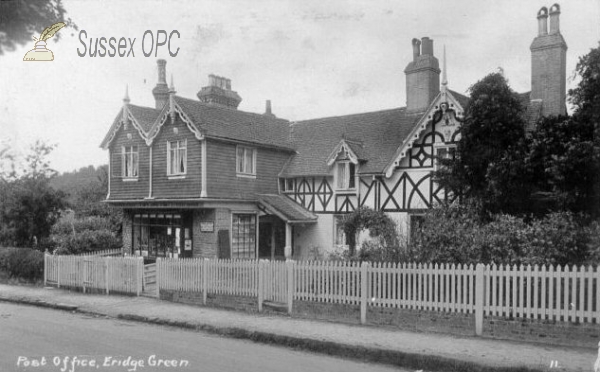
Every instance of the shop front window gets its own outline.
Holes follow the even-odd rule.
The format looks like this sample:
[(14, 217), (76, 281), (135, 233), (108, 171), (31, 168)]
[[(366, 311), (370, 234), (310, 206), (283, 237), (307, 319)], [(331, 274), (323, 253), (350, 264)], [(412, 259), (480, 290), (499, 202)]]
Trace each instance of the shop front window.
[(189, 229), (183, 226), (181, 214), (175, 213), (148, 213), (146, 214), (135, 214), (133, 221), (133, 242), (134, 254), (152, 259), (160, 257), (171, 257), (175, 258), (179, 257), (184, 249), (183, 244), (185, 244), (186, 239), (189, 234)]

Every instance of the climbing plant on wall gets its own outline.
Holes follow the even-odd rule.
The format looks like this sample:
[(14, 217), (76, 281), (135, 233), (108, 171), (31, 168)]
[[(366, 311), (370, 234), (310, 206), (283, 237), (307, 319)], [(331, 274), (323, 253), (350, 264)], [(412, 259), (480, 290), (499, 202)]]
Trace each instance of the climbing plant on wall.
[(342, 227), (346, 235), (346, 241), (349, 246), (351, 255), (354, 255), (356, 251), (356, 239), (358, 232), (368, 228), (370, 237), (379, 237), (381, 244), (385, 247), (398, 247), (398, 237), (395, 223), (388, 215), (381, 211), (376, 211), (367, 207), (361, 207), (353, 212), (344, 216), (342, 223)]

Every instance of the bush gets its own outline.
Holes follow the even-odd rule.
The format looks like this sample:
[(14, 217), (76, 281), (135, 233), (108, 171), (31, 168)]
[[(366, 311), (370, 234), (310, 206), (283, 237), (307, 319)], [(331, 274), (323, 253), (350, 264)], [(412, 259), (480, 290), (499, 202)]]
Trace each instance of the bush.
[(44, 263), (44, 253), (39, 251), (28, 248), (8, 248), (6, 249), (0, 250), (0, 270), (4, 271), (8, 274), (10, 278), (20, 278), (33, 281), (43, 279)]
[(106, 217), (102, 217), (94, 216), (76, 219), (71, 215), (66, 215), (52, 227), (52, 231), (51, 240), (58, 254), (76, 254), (98, 250), (120, 248), (122, 244), (120, 236), (118, 233), (118, 227), (113, 219)]
[(583, 217), (569, 212), (559, 212), (551, 213), (542, 218), (527, 222), (522, 218), (501, 214), (490, 216), (487, 222), (481, 221), (474, 208), (464, 205), (438, 208), (429, 212), (421, 229), (411, 240), (411, 251), (416, 252), (415, 260), (419, 262), (427, 262), (475, 264), (479, 263), (549, 265), (566, 265), (597, 264), (600, 260), (600, 224), (596, 222), (586, 225)]

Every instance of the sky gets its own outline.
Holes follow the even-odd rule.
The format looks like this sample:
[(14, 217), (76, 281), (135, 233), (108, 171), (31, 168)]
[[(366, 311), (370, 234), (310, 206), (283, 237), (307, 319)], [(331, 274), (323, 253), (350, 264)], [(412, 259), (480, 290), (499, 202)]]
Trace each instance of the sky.
[[(47, 47), (55, 53), (53, 62), (23, 62), (23, 56), (34, 47), (34, 41), (0, 56), (0, 144), (21, 155), (38, 139), (57, 146), (50, 157), (52, 167), (60, 172), (71, 171), (90, 165), (97, 166), (108, 162), (108, 154), (99, 145), (120, 109), (127, 85), (132, 104), (155, 107), (151, 91), (157, 80), (156, 59), (166, 59), (168, 80), (172, 77), (178, 95), (195, 99), (200, 88), (208, 84), (208, 74), (214, 74), (232, 79), (232, 87), (242, 98), (239, 110), (264, 113), (266, 100), (271, 100), (274, 115), (292, 121), (401, 107), (406, 104), (404, 67), (412, 60), (411, 39), (427, 36), (434, 40), (434, 53), (442, 63), (443, 47), (446, 51), (449, 88), (462, 93), (484, 76), (501, 68), (513, 89), (522, 93), (530, 90), (531, 61), (529, 47), (537, 32), (537, 12), (543, 6), (550, 7), (553, 3), (542, 0), (513, 0), (493, 1), (471, 0), (442, 1), (426, 0), (305, 1), (281, 0), (139, 1), (84, 1), (62, 0), (69, 16), (80, 29), (61, 29), (61, 40), (49, 39)], [(600, 39), (600, 0), (568, 0), (561, 3), (560, 28), (567, 45), (567, 88), (575, 87), (574, 71), (578, 58), (597, 46)], [(136, 57), (103, 57), (79, 56), (84, 50), (81, 40), (87, 43), (101, 37), (136, 38), (132, 48)], [(180, 51), (172, 57), (166, 46), (154, 47), (150, 56), (150, 36), (157, 38), (158, 30), (179, 31), (171, 39), (171, 52)]]

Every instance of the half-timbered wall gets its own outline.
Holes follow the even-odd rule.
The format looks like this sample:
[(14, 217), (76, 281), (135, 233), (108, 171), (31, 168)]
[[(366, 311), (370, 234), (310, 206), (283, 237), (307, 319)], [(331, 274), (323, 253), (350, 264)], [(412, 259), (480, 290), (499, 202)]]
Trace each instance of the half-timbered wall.
[[(121, 200), (128, 199), (140, 199), (147, 196), (149, 184), (149, 151), (145, 142), (133, 125), (130, 122), (126, 127), (122, 125), (116, 134), (109, 148), (110, 164), (110, 175), (111, 179), (110, 186), (110, 199), (117, 199)], [(125, 179), (122, 175), (122, 146), (137, 146), (139, 163), (138, 176), (136, 179)]]
[(256, 147), (256, 177), (237, 176), (236, 163), (236, 144), (207, 139), (207, 197), (212, 198), (253, 198), (257, 194), (278, 193), (277, 176), (289, 158), (289, 153), (267, 148)]
[[(155, 198), (195, 198), (200, 197), (201, 187), (201, 146), (199, 141), (183, 122), (178, 115), (174, 124), (171, 124), (171, 119), (167, 117), (167, 120), (154, 140), (152, 144), (152, 152), (153, 160), (152, 164), (153, 186), (152, 196)], [(187, 139), (187, 163), (186, 173), (184, 177), (169, 177), (167, 174), (167, 153), (168, 149), (167, 144), (170, 141), (184, 140)]]

